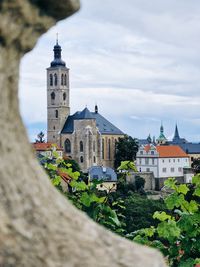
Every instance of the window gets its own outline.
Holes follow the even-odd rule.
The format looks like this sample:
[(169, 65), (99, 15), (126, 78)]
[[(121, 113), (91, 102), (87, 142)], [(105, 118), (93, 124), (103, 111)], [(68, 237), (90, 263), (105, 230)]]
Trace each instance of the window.
[(96, 163), (96, 157), (94, 155), (93, 159), (93, 162)]
[(53, 126), (54, 131), (55, 130), (55, 126)]
[(67, 75), (65, 73), (64, 80), (64, 85), (67, 85)]
[(141, 168), (139, 170), (141, 173)]
[(175, 163), (175, 159), (173, 159), (174, 164)]
[(152, 165), (156, 164), (155, 163), (155, 159), (153, 157), (152, 161)]
[(80, 141), (80, 152), (83, 152), (83, 143), (84, 142)]
[(83, 156), (80, 157), (80, 162), (83, 163), (84, 159), (83, 161)]
[(63, 99), (65, 102), (66, 98), (66, 93), (63, 93)]
[(149, 158), (145, 158), (145, 165), (148, 165), (149, 163)]
[(104, 159), (104, 151), (105, 151), (104, 147), (105, 143), (104, 139), (102, 139), (102, 159)]
[(56, 87), (57, 85), (57, 74), (54, 74), (54, 83)]
[(154, 155), (154, 151), (151, 151), (151, 155)]
[(141, 166), (142, 162), (142, 159), (140, 157), (139, 159), (139, 163)]
[(187, 162), (187, 159), (184, 160)]
[(182, 167), (179, 167), (178, 170), (180, 172), (182, 172)]
[(65, 148), (65, 152), (67, 153), (71, 153), (71, 143), (69, 139), (66, 139), (64, 144)]
[(150, 168), (146, 168), (146, 172), (150, 172)]
[(165, 162), (163, 158), (162, 162), (164, 163)]
[(61, 77), (61, 85), (64, 85), (64, 74), (62, 74)]
[(108, 159), (111, 159), (111, 140), (109, 138), (108, 143)]
[(143, 151), (140, 151), (140, 154), (143, 155)]
[(166, 168), (162, 168), (162, 170), (165, 174), (167, 170)]
[(171, 172), (174, 172), (175, 171), (173, 167), (171, 168)]
[(51, 94), (51, 104), (54, 105), (55, 103), (55, 93), (53, 91)]
[(58, 110), (55, 110), (55, 117), (58, 118)]
[(170, 158), (169, 161), (170, 162), (171, 162)]
[(178, 162), (180, 162), (180, 159), (178, 159)]
[(50, 81), (50, 86), (53, 86), (53, 75), (51, 74), (49, 75)]

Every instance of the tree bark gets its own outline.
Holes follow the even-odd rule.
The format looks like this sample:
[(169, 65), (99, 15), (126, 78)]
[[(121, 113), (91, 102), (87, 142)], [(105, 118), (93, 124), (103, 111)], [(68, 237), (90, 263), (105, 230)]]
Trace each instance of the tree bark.
[(115, 266), (151, 266), (158, 267), (165, 266), (162, 256), (155, 250), (140, 246), (119, 237), (115, 235), (94, 223), (84, 214), (71, 205), (51, 184), (47, 176), (36, 161), (19, 113), (18, 102), (18, 83), (20, 58), (27, 52), (32, 49), (40, 35), (45, 32), (60, 19), (70, 15), (79, 9), (79, 2), (75, 0), (0, 0), (0, 7), (0, 130), (0, 153), (1, 157), (0, 170), (0, 267), (28, 266), (48, 267), (78, 266), (82, 267)]

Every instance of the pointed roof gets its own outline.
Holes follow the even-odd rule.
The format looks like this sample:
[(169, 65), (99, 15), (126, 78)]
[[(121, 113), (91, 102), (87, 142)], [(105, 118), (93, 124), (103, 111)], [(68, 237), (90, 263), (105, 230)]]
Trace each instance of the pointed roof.
[(92, 114), (87, 107), (84, 109), (78, 114), (77, 119), (94, 119), (93, 115)]
[(83, 111), (79, 111), (68, 117), (65, 123), (61, 132), (62, 134), (69, 133), (73, 133), (74, 129), (74, 121), (77, 120), (92, 119), (96, 120), (96, 125), (98, 129), (101, 134), (107, 134), (120, 135), (124, 135), (124, 133), (119, 129), (98, 113), (94, 112), (90, 112), (88, 108), (86, 107)]
[(176, 123), (175, 130), (175, 131), (173, 139), (180, 139), (180, 138), (177, 125)]

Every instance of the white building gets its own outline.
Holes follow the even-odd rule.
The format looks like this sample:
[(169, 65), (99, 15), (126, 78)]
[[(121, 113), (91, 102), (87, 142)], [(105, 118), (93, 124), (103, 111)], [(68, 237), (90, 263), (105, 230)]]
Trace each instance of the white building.
[(178, 146), (157, 145), (149, 144), (150, 145), (140, 146), (136, 158), (136, 164), (139, 172), (153, 172), (155, 179), (155, 183), (156, 189), (160, 189), (164, 184), (165, 180), (170, 177), (174, 177), (180, 182), (184, 182), (183, 168), (189, 167), (189, 158), (187, 154)]

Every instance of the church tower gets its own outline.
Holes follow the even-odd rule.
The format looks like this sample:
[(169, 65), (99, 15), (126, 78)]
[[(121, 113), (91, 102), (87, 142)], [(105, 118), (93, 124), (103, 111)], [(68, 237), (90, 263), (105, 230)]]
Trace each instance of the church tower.
[(69, 99), (69, 70), (66, 66), (66, 63), (62, 60), (61, 55), (62, 50), (60, 45), (59, 45), (57, 40), (56, 44), (53, 49), (54, 53), (54, 59), (51, 63), (49, 68), (47, 68), (47, 141), (52, 143), (56, 143), (60, 146), (60, 133), (65, 122), (67, 118), (70, 114)]

